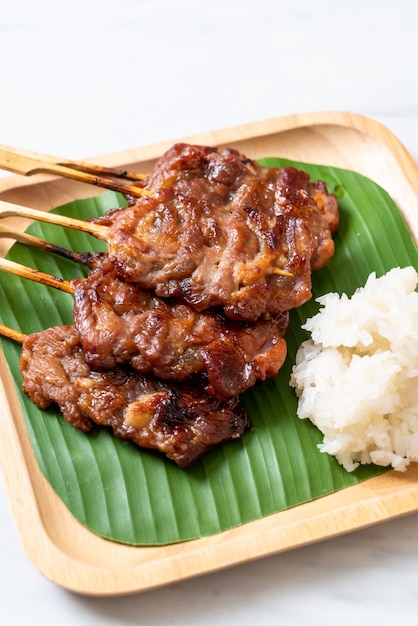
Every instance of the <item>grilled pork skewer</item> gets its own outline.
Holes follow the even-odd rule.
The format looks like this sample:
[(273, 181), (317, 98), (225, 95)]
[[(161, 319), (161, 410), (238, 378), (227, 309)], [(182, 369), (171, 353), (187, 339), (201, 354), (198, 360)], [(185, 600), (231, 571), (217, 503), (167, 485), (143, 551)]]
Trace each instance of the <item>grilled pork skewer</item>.
[(165, 455), (184, 470), (213, 447), (241, 437), (250, 426), (248, 416), (237, 398), (223, 403), (206, 394), (198, 380), (190, 380), (181, 385), (167, 384), (153, 377), (140, 374), (127, 367), (119, 367), (106, 373), (95, 372), (86, 364), (77, 332), (73, 326), (58, 326), (28, 336), (0, 324), (0, 333), (22, 344), (20, 367), (23, 380), (22, 389), (39, 408), (44, 409), (56, 404), (66, 420), (79, 430), (89, 432), (95, 424), (110, 428), (115, 436), (123, 440), (130, 440), (140, 447), (157, 450)]
[[(118, 227), (117, 234), (120, 245), (120, 252), (118, 255), (118, 246), (114, 247), (111, 235), (111, 228), (104, 224), (92, 221), (86, 221), (34, 209), (2, 201), (0, 201), (0, 218), (11, 217), (21, 217), (39, 221), (88, 233), (98, 239), (107, 242), (114, 254), (109, 255), (117, 261), (121, 256), (122, 268), (125, 260), (127, 260), (128, 274), (129, 278), (132, 278), (129, 268), (130, 259), (126, 257), (126, 252), (130, 250), (134, 252), (134, 261), (137, 256), (138, 250), (133, 251), (133, 247), (129, 241), (124, 245), (123, 241), (124, 235)], [(273, 275), (287, 277), (292, 277), (292, 273), (285, 269), (271, 265), (267, 270), (268, 275)], [(141, 281), (139, 276), (135, 276), (136, 280), (131, 281), (141, 285), (144, 281), (146, 288), (159, 285), (150, 285), (146, 277)], [(174, 294), (166, 293), (160, 295), (170, 296)], [(133, 239), (131, 235), (127, 233), (127, 238)], [(121, 268), (119, 262), (117, 267)], [(144, 256), (147, 254), (144, 249)], [(121, 212), (125, 209), (120, 209)]]
[[(304, 274), (308, 273), (308, 290), (299, 279), (293, 277), (293, 270), (301, 267), (301, 262), (292, 255), (290, 268), (277, 266), (276, 261), (287, 264), (284, 250), (294, 245), (303, 226), (292, 218), (288, 226), (281, 223), (276, 233), (263, 232), (266, 226), (259, 227), (257, 215), (250, 217), (250, 228), (261, 241), (261, 249), (255, 253), (249, 245), (251, 258), (240, 260), (244, 253), (237, 250), (237, 258), (227, 262), (220, 275), (225, 277), (225, 287), (214, 269), (208, 272), (208, 281), (200, 279), (199, 290), (209, 285), (208, 293), (200, 296), (192, 290), (190, 295), (183, 289), (190, 271), (201, 272), (195, 260), (180, 259), (177, 266), (177, 250), (181, 256), (193, 243), (182, 242), (183, 237), (189, 238), (193, 236), (194, 228), (189, 229), (186, 224), (176, 234), (163, 232), (163, 241), (155, 234), (155, 243), (146, 232), (144, 239), (115, 222), (115, 229), (99, 222), (80, 220), (0, 201), (0, 217), (21, 217), (44, 222), (85, 232), (107, 243), (110, 257), (117, 265), (119, 274), (130, 282), (134, 282), (147, 289), (155, 289), (157, 295), (165, 297), (178, 296), (199, 311), (216, 306), (223, 306), (226, 313), (232, 319), (255, 322), (265, 311), (270, 315), (281, 314), (310, 297), (310, 266)], [(299, 238), (306, 239), (308, 244), (302, 253), (309, 258), (315, 246), (309, 234), (305, 233)], [(133, 213), (133, 221), (137, 220), (136, 207), (142, 217), (151, 207), (134, 205), (128, 208)], [(157, 192), (154, 198), (142, 199), (152, 201), (164, 210), (164, 198)], [(178, 280), (174, 280), (174, 287), (170, 286), (174, 275), (180, 275), (181, 289), (177, 289)], [(253, 293), (262, 297), (261, 309), (256, 299), (250, 299)], [(271, 241), (279, 241), (278, 250), (271, 246)], [(240, 301), (240, 292), (245, 292), (243, 306)], [(273, 289), (271, 300), (265, 293), (267, 287), (268, 294)], [(284, 280), (275, 285), (274, 277)], [(272, 309), (269, 313), (265, 309), (269, 302)], [(247, 216), (241, 216), (240, 221), (247, 222)], [(151, 211), (148, 222), (154, 218)], [(231, 304), (231, 298), (239, 301)], [(168, 191), (163, 188), (162, 196)], [(116, 210), (123, 214), (124, 209)], [(232, 231), (231, 240), (235, 237)], [(196, 242), (201, 239), (197, 235)]]
[(0, 258), (0, 269), (75, 295), (73, 317), (87, 364), (97, 370), (108, 371), (121, 364), (129, 363), (136, 371), (152, 374), (166, 380), (182, 381), (194, 374), (204, 374), (207, 392), (220, 400), (226, 401), (244, 392), (257, 382), (277, 375), (286, 358), (287, 350), (285, 339), (289, 321), (288, 312), (271, 320), (259, 320), (253, 323), (237, 322), (227, 319), (220, 310), (197, 312), (186, 304), (175, 299), (164, 300), (136, 285), (128, 284), (119, 279), (111, 263), (104, 263), (91, 271), (87, 278), (67, 281), (5, 259)]
[(141, 182), (146, 179), (146, 175), (129, 172), (115, 168), (110, 168), (88, 163), (81, 161), (65, 160), (50, 156), (6, 146), (0, 145), (0, 168), (18, 174), (28, 176), (39, 173), (49, 173), (120, 192), (125, 195), (140, 197), (151, 193), (138, 184), (132, 185), (120, 182), (111, 178), (131, 180)]
[(140, 198), (128, 207), (107, 212), (103, 217), (86, 222), (69, 218), (50, 218), (30, 210), (9, 211), (4, 207), (3, 215), (19, 215), (80, 229), (106, 242), (110, 259), (114, 263), (121, 278), (155, 292), (158, 297), (178, 297), (199, 312), (219, 306), (230, 319), (252, 322), (260, 318), (268, 318), (299, 306), (311, 298), (311, 273), (325, 265), (334, 255), (333, 235), (338, 225), (338, 206), (335, 196), (329, 194), (323, 181), (311, 182), (307, 174), (293, 168), (271, 168), (263, 167), (234, 150), (177, 144), (158, 160), (147, 180), (147, 188), (153, 195)]

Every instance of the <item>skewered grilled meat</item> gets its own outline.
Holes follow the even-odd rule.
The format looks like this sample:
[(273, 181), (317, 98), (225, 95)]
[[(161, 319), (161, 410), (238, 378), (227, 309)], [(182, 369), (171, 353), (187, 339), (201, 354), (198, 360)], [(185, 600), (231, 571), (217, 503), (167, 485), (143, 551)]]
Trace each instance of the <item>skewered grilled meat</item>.
[(142, 447), (158, 449), (184, 469), (213, 446), (240, 436), (251, 426), (237, 395), (259, 380), (275, 375), (285, 359), (288, 311), (311, 298), (311, 271), (323, 267), (335, 253), (332, 237), (338, 226), (338, 204), (323, 182), (311, 182), (307, 174), (293, 168), (264, 168), (235, 150), (177, 144), (158, 161), (146, 184), (149, 194), (131, 203), (128, 208), (111, 211), (96, 221), (110, 228), (90, 230), (108, 242), (109, 255), (86, 253), (82, 258), (94, 268), (86, 281), (75, 281), (75, 326), (56, 327), (24, 339), (21, 362), (24, 390), (41, 409), (57, 403), (66, 420), (87, 433), (95, 424), (110, 427), (118, 438), (131, 440)]
[(258, 380), (264, 380), (277, 374), (286, 356), (286, 343), (283, 338), (288, 328), (288, 313), (273, 320), (259, 320), (253, 323), (235, 322), (225, 317), (221, 310), (210, 310), (200, 313), (181, 301), (173, 299), (164, 300), (134, 284), (130, 284), (119, 279), (112, 264), (108, 262), (91, 271), (86, 279), (74, 281), (74, 321), (87, 363), (96, 370), (109, 370), (122, 363), (130, 362), (134, 369), (143, 373), (150, 373), (166, 380), (182, 381), (190, 375), (204, 371), (208, 380), (207, 391), (220, 400), (226, 400), (238, 395), (250, 387)]
[(137, 283), (163, 297), (178, 297), (199, 311), (220, 305), (230, 319), (250, 321), (279, 314), (302, 304), (311, 297), (311, 269), (318, 269), (328, 262), (334, 252), (332, 235), (338, 223), (338, 209), (335, 197), (328, 193), (323, 183), (315, 184), (297, 170), (265, 168), (232, 149), (218, 150), (214, 148), (177, 144), (157, 162), (147, 182), (147, 188), (152, 191), (151, 197), (141, 198), (126, 209), (111, 211), (97, 221), (110, 227), (107, 239), (110, 257), (124, 279)]
[(23, 342), (20, 363), (23, 380), (23, 390), (35, 404), (44, 409), (54, 403), (58, 405), (65, 419), (76, 428), (86, 432), (90, 431), (94, 424), (109, 427), (118, 438), (132, 441), (140, 447), (159, 450), (180, 467), (185, 469), (215, 445), (240, 437), (250, 426), (248, 418), (238, 398), (223, 403), (206, 394), (198, 381), (190, 379), (180, 386), (172, 383), (168, 385), (158, 379), (140, 374), (127, 367), (117, 367), (110, 372), (100, 373), (93, 370), (86, 364), (75, 326), (62, 326), (26, 336)]

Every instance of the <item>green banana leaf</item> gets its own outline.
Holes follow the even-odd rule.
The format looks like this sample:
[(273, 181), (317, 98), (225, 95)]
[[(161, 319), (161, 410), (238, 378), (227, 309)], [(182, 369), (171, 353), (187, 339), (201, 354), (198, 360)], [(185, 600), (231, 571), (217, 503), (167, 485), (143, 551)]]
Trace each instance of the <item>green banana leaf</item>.
[[(86, 435), (76, 430), (54, 410), (41, 411), (22, 393), (19, 366), (20, 345), (3, 337), (3, 349), (19, 394), (22, 410), (39, 467), (56, 492), (77, 520), (99, 535), (120, 542), (138, 545), (162, 545), (211, 535), (329, 494), (388, 470), (371, 465), (359, 467), (354, 473), (347, 473), (333, 457), (320, 453), (317, 447), (323, 437), (310, 422), (299, 420), (296, 415), (297, 399), (288, 381), (297, 348), (307, 336), (300, 325), (318, 310), (318, 304), (313, 299), (300, 309), (292, 311), (286, 363), (277, 377), (255, 387), (241, 396), (254, 427), (242, 438), (214, 449), (187, 471), (181, 470), (162, 456), (116, 439), (105, 428)], [(336, 240), (336, 254), (328, 266), (313, 275), (314, 298), (329, 291), (352, 294), (374, 270), (379, 276), (395, 266), (418, 265), (417, 247), (394, 203), (383, 189), (359, 174), (331, 167), (297, 163), (271, 157), (262, 161), (269, 166), (293, 165), (307, 170), (313, 179), (323, 178), (340, 203), (341, 221)], [(52, 326), (72, 322), (72, 296), (5, 273), (0, 280), (1, 322), (27, 334)], [(86, 275), (86, 269), (65, 259), (16, 243), (9, 252), (8, 258), (51, 274), (66, 278)], [(105, 245), (86, 234), (35, 222), (28, 230), (33, 234), (76, 251), (105, 250)], [(95, 216), (122, 204), (123, 198), (111, 192), (106, 192), (95, 198), (77, 201), (59, 208), (56, 212), (84, 219)]]

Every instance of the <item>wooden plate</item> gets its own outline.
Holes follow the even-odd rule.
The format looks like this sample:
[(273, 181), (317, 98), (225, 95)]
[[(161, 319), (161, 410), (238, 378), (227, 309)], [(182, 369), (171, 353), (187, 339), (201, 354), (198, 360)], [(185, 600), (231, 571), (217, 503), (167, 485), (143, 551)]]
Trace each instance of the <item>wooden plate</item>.
[[(44, 478), (37, 465), (25, 426), (18, 399), (4, 357), (0, 353), (0, 404), (2, 412), (0, 423), (1, 466), (12, 509), (24, 548), (37, 569), (50, 580), (72, 591), (94, 595), (114, 595), (142, 591), (280, 552), (409, 513), (418, 509), (418, 466), (413, 466), (405, 473), (389, 472), (355, 486), (211, 537), (162, 547), (130, 547), (105, 540), (88, 531), (75, 520)], [(279, 156), (301, 161), (347, 168), (364, 174), (382, 186), (391, 195), (418, 242), (418, 168), (412, 158), (392, 133), (373, 120), (349, 113), (316, 113), (284, 117), (181, 139), (193, 143), (232, 146), (254, 158)], [(0, 180), (0, 199), (44, 210), (48, 210), (77, 198), (97, 195), (98, 189), (84, 184), (43, 175), (26, 178), (13, 176)], [(116, 165), (145, 172), (149, 170), (155, 158), (173, 144), (173, 140), (166, 142), (92, 159), (105, 165)], [(4, 255), (13, 242), (0, 239), (0, 252)], [(14, 220), (22, 229), (27, 226), (23, 220)]]

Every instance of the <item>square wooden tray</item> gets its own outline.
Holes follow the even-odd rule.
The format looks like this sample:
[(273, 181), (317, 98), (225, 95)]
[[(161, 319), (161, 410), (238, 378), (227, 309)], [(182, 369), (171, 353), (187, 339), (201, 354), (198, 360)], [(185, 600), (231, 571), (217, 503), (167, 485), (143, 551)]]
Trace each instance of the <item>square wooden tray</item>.
[[(328, 538), (415, 511), (418, 507), (418, 466), (413, 466), (405, 473), (389, 472), (355, 486), (211, 537), (162, 547), (132, 547), (111, 542), (94, 535), (76, 521), (42, 475), (37, 465), (25, 426), (18, 399), (3, 354), (0, 353), (0, 403), (2, 415), (0, 421), (0, 463), (14, 516), (24, 548), (37, 569), (53, 582), (75, 592), (92, 595), (113, 595), (137, 592), (164, 585)], [(392, 196), (418, 242), (418, 167), (394, 135), (373, 120), (349, 113), (327, 112), (284, 117), (180, 139), (187, 142), (235, 147), (253, 158), (279, 156), (301, 161), (337, 166), (357, 171), (378, 183)], [(97, 195), (98, 189), (77, 182), (41, 175), (28, 178), (12, 176), (0, 180), (0, 199), (44, 210), (48, 210), (77, 198)], [(178, 138), (166, 142), (92, 159), (105, 165), (117, 165), (144, 172), (149, 170), (154, 160), (175, 142)], [(0, 252), (3, 256), (14, 241), (2, 239), (0, 243)], [(28, 224), (16, 218), (15, 223), (23, 228)]]

